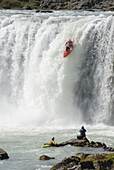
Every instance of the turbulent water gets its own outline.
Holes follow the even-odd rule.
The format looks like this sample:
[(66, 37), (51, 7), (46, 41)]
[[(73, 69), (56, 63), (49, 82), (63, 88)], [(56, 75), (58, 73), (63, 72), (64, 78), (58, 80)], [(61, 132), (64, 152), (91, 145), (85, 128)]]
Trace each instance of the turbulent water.
[[(67, 154), (72, 154), (78, 150), (71, 149), (71, 147), (67, 147), (64, 152), (59, 149), (50, 152), (58, 158), (55, 162), (43, 163), (38, 162), (37, 151), (40, 155), (43, 153), (50, 153), (49, 149), (45, 151), (41, 149), (41, 145), (51, 139), (51, 136), (57, 136), (58, 139), (63, 141), (75, 137), (78, 130), (83, 123), (88, 130), (88, 137), (92, 140), (96, 139), (106, 143), (111, 146), (114, 146), (113, 142), (114, 138), (114, 72), (114, 18), (113, 12), (100, 12), (64, 11), (58, 11), (48, 14), (42, 13), (35, 13), (35, 11), (16, 11), (2, 10), (0, 13), (0, 117), (1, 147), (9, 151), (12, 156), (7, 162), (0, 162), (0, 165), (3, 170), (15, 169), (20, 170), (31, 169), (48, 169), (55, 163)], [(66, 58), (63, 58), (63, 52), (65, 47), (65, 43), (70, 39), (74, 39), (74, 49), (70, 55)], [(96, 152), (98, 151), (92, 150), (89, 151)], [(82, 150), (86, 152), (88, 150)]]

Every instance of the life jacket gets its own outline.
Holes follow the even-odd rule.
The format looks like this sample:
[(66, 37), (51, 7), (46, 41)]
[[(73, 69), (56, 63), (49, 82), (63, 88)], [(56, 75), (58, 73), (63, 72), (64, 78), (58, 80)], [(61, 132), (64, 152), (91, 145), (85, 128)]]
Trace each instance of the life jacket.
[(73, 44), (73, 42), (71, 40), (70, 42), (68, 41), (67, 40), (66, 45), (72, 46)]
[(57, 143), (55, 141), (51, 140), (49, 143), (49, 145), (56, 145)]

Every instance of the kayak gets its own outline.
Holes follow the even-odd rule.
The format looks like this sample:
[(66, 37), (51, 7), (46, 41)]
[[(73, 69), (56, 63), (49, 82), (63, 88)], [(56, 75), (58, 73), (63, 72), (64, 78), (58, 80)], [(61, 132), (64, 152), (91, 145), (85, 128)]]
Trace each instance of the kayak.
[(46, 144), (42, 146), (42, 148), (53, 147), (52, 145)]
[(46, 144), (45, 144), (41, 147), (44, 148), (51, 147), (55, 147), (64, 146), (60, 143), (55, 144), (57, 145), (49, 145), (48, 143)]
[(72, 44), (73, 45), (69, 45), (69, 42), (66, 43), (67, 47), (66, 45), (63, 55), (64, 59), (66, 57), (73, 51), (74, 47), (74, 40), (71, 40)]

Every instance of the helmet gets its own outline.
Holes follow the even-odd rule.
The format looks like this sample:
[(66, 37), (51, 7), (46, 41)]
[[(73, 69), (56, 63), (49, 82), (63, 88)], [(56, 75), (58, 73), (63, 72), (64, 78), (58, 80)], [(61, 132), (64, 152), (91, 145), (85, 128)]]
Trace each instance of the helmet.
[(84, 126), (82, 126), (81, 129), (84, 129)]
[(54, 137), (52, 139), (54, 142)]

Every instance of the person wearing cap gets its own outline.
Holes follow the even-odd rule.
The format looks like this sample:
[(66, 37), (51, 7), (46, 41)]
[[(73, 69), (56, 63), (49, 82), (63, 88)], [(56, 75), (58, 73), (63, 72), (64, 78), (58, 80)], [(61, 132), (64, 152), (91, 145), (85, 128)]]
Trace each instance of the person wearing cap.
[(54, 146), (58, 144), (54, 141), (54, 136), (49, 143), (49, 145), (50, 145)]

